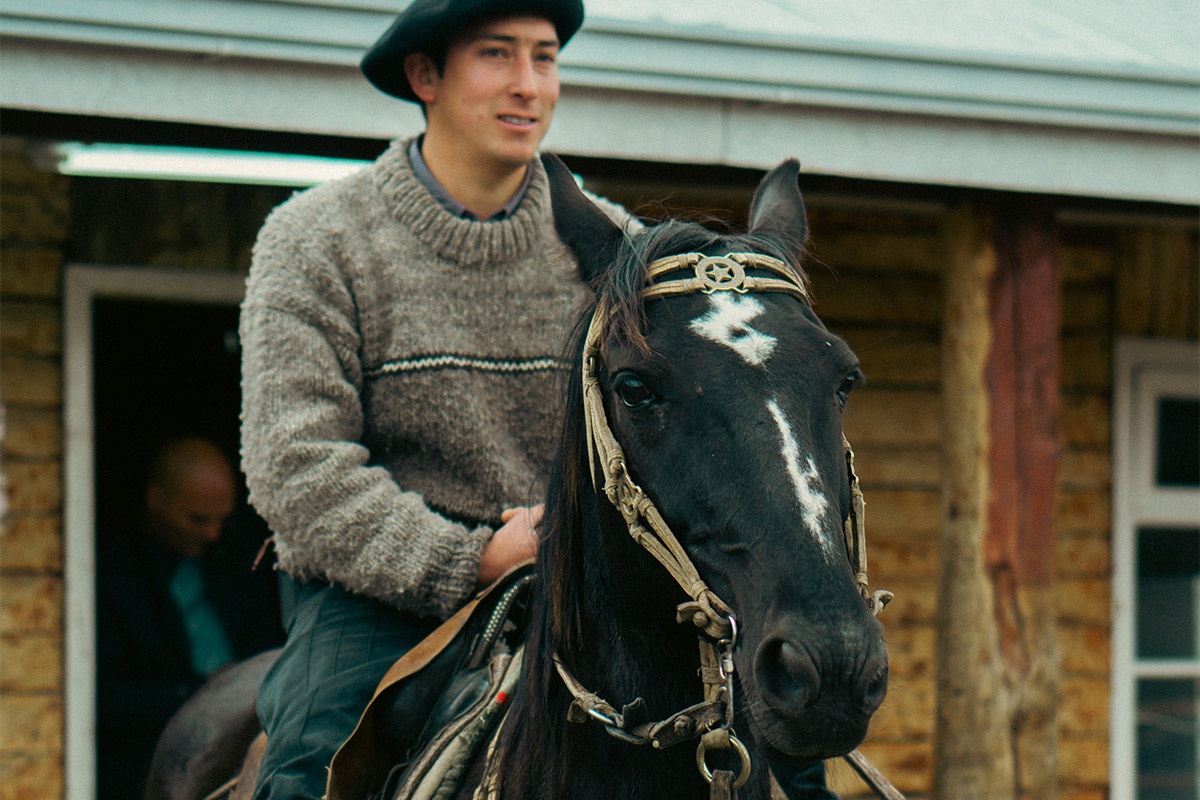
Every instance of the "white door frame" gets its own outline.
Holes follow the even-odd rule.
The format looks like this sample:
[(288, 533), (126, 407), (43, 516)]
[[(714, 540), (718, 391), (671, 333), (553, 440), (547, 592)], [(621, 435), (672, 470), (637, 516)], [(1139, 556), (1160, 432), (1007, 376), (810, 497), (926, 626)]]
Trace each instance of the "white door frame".
[(237, 305), (244, 294), (245, 276), (238, 274), (179, 269), (71, 264), (66, 267), (64, 282), (64, 479), (63, 539), (65, 703), (64, 762), (65, 800), (94, 800), (96, 795), (95, 730), (96, 711), (95, 522), (93, 351), (94, 300), (110, 298)]

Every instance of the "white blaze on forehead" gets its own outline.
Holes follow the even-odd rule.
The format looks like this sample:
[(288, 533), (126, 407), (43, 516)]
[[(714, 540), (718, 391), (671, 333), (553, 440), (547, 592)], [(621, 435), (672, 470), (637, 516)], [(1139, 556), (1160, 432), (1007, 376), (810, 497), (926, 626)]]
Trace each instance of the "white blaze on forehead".
[(828, 506), (827, 499), (821, 490), (820, 477), (811, 455), (807, 456), (802, 467), (799, 448), (789, 422), (774, 398), (767, 402), (767, 407), (776, 424), (780, 435), (782, 455), (799, 505), (804, 524), (817, 541), (827, 561), (833, 562), (833, 544), (823, 533), (823, 524)]
[(760, 366), (769, 358), (776, 345), (776, 338), (749, 327), (749, 322), (766, 311), (764, 305), (753, 297), (722, 291), (710, 294), (711, 311), (692, 321), (689, 327), (700, 336), (729, 347), (739, 354), (751, 365)]

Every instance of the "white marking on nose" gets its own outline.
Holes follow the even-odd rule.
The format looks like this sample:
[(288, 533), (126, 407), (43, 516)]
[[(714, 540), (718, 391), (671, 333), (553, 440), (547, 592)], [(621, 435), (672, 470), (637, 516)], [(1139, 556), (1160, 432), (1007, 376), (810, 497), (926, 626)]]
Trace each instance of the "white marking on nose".
[(750, 328), (749, 322), (764, 312), (765, 308), (757, 299), (728, 292), (714, 292), (710, 297), (712, 308), (708, 313), (692, 321), (689, 327), (700, 336), (729, 347), (739, 354), (751, 365), (760, 366), (769, 358), (776, 345), (776, 338)]
[(823, 554), (829, 563), (833, 562), (833, 545), (823, 533), (823, 524), (829, 503), (820, 488), (820, 477), (811, 455), (807, 456), (802, 468), (799, 449), (788, 419), (773, 397), (766, 403), (780, 434), (782, 455), (801, 511), (802, 520), (821, 548)]

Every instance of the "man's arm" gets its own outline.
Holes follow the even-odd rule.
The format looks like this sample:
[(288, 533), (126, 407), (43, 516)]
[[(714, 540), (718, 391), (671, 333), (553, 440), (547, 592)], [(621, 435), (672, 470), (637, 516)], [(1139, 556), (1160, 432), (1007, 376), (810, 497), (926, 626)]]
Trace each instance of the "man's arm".
[(290, 574), (325, 579), (419, 615), (445, 618), (473, 592), (483, 549), (493, 531), (486, 527), (471, 529), (432, 512), (419, 494), (403, 491), (386, 468), (368, 465), (369, 451), (361, 442), (363, 433), (361, 344), (354, 301), (339, 272), (312, 243), (301, 244), (274, 219), (265, 226), (256, 251), (241, 318), (243, 389), (242, 456), (252, 502), (275, 533), (280, 566)]

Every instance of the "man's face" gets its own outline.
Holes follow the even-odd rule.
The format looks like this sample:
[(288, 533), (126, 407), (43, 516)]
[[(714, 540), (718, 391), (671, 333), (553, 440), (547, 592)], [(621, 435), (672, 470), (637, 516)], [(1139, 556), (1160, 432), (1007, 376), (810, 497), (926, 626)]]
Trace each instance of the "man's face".
[(466, 32), (448, 47), (443, 75), (433, 75), (424, 89), (429, 134), (455, 150), (460, 162), (471, 167), (521, 168), (533, 158), (548, 128), (559, 94), (557, 59), (559, 47), (555, 28), (548, 20), (534, 17), (512, 17), (485, 23)]
[(147, 490), (146, 502), (151, 532), (164, 547), (182, 557), (197, 558), (218, 540), (224, 522), (234, 509), (235, 493), (231, 477), (221, 469), (200, 467), (192, 470), (185, 479), (169, 486), (150, 486)]

